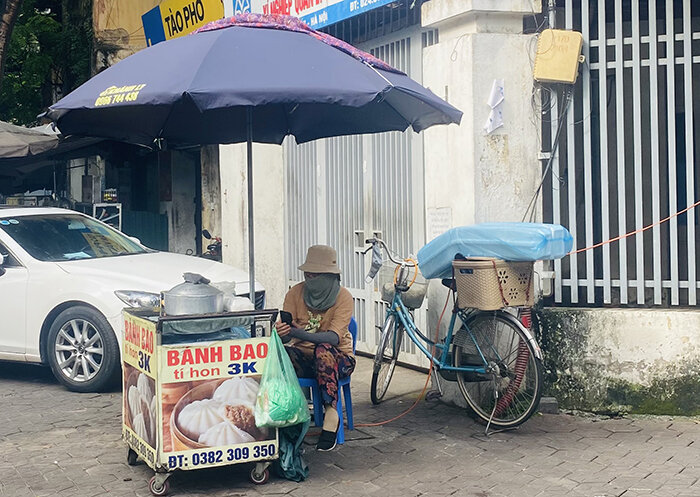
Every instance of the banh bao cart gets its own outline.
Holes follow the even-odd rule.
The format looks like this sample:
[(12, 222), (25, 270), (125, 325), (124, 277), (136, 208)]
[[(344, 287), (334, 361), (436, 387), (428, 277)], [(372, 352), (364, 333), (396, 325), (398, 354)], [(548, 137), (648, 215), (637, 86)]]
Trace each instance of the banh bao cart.
[(249, 311), (200, 315), (164, 316), (153, 310), (125, 308), (122, 353), (123, 379), (123, 410), (122, 435), (128, 446), (127, 462), (134, 465), (139, 457), (155, 472), (148, 485), (153, 495), (167, 495), (168, 479), (174, 471), (255, 462), (249, 477), (256, 484), (265, 483), (269, 477), (269, 465), (278, 455), (278, 434), (276, 429), (260, 429), (255, 426), (253, 410), (261, 374), (264, 367), (271, 327), (277, 315), (277, 310)]

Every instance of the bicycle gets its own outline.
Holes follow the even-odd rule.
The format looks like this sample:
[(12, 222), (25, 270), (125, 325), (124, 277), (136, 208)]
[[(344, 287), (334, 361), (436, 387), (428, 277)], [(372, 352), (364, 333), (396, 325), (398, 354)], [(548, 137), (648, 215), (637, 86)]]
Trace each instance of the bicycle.
[[(385, 250), (391, 263), (395, 265), (392, 297), (389, 292), (387, 311), (374, 361), (370, 392), (372, 404), (379, 404), (386, 393), (394, 372), (405, 333), (428, 359), (436, 370), (450, 372), (456, 375), (458, 386), (474, 418), (479, 422), (502, 429), (514, 428), (525, 422), (537, 409), (542, 392), (542, 354), (536, 340), (514, 315), (504, 310), (486, 311), (457, 307), (455, 278), (446, 278), (441, 282), (449, 288), (453, 297), (452, 314), (445, 338), (440, 341), (431, 340), (419, 330), (404, 299), (418, 273), (417, 263), (407, 259), (399, 260), (394, 258), (384, 241), (374, 238), (365, 241), (371, 245), (364, 253), (373, 250), (373, 261), (367, 280), (374, 279), (382, 263), (381, 248)], [(411, 268), (415, 269), (413, 279), (409, 282)], [(420, 301), (411, 303), (420, 307)]]

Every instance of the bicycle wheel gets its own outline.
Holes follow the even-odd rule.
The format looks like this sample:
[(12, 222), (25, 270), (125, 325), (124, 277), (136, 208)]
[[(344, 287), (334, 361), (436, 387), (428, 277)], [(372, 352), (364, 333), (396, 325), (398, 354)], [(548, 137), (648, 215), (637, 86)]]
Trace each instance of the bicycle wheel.
[(497, 312), (493, 313), (480, 312), (472, 315), (458, 332), (453, 343), (453, 364), (458, 367), (463, 365), (486, 366), (486, 374), (478, 373), (456, 373), (459, 387), (474, 416), (478, 421), (502, 428), (516, 427), (526, 421), (536, 410), (540, 400), (542, 384), (542, 363), (535, 355), (534, 349), (521, 329), (508, 318)]
[(398, 357), (403, 335), (403, 324), (397, 323), (395, 315), (391, 314), (387, 316), (383, 326), (379, 345), (375, 354), (370, 393), (372, 403), (376, 405), (380, 403), (387, 390), (393, 374)]

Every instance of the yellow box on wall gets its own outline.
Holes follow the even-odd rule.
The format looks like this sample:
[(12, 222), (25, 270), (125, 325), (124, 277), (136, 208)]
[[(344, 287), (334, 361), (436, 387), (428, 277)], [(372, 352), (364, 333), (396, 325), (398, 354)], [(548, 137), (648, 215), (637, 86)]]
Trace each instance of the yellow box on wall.
[(581, 33), (573, 31), (546, 29), (539, 36), (534, 68), (534, 79), (541, 82), (569, 83), (574, 84), (577, 78), (583, 40)]

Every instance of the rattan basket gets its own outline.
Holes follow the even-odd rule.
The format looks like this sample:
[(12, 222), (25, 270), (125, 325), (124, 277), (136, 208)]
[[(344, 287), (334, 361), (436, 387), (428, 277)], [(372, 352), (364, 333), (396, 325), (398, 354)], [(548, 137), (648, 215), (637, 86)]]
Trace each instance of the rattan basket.
[(453, 269), (456, 282), (458, 306), (462, 308), (475, 308), (485, 310), (495, 310), (505, 307), (532, 306), (534, 294), (533, 287), (533, 274), (534, 262), (511, 262), (495, 259), (476, 258), (464, 260), (453, 260)]

